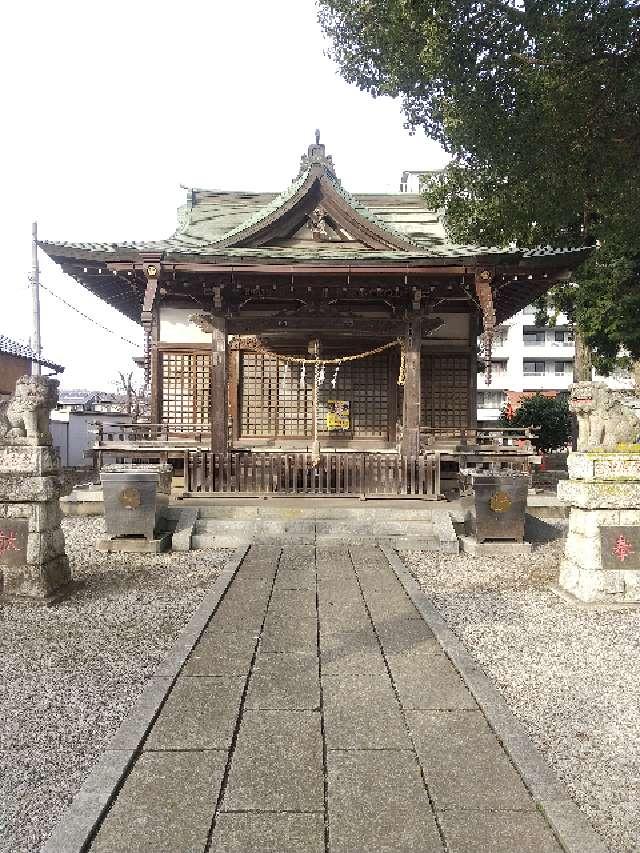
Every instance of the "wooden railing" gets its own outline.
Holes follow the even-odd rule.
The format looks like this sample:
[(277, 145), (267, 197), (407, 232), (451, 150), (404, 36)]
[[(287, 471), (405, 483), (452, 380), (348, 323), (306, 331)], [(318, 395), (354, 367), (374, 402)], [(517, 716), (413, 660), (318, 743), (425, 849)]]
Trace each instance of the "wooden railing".
[(526, 451), (531, 449), (531, 443), (536, 431), (530, 428), (497, 427), (493, 428), (463, 428), (459, 429), (443, 428), (421, 428), (421, 446), (433, 447), (441, 443), (455, 444), (463, 448), (467, 447), (494, 448), (521, 448)]
[(221, 454), (204, 451), (184, 451), (185, 490), (188, 494), (301, 495), (313, 496), (412, 497), (427, 499), (437, 499), (440, 493), (440, 459), (438, 453), (416, 457), (360, 452), (322, 453), (316, 465), (308, 452), (256, 453), (237, 451)]
[(173, 444), (185, 444), (189, 445), (210, 443), (210, 426), (206, 424), (183, 423), (175, 424), (127, 423), (107, 423), (95, 422), (94, 427), (96, 438), (96, 447), (107, 447), (111, 444), (141, 444), (145, 445), (154, 444), (162, 445)]

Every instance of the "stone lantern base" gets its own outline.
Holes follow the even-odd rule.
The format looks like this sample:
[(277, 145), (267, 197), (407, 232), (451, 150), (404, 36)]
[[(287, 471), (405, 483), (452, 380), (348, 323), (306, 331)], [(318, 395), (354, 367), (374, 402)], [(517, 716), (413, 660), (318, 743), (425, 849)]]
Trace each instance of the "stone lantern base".
[(0, 595), (5, 598), (35, 602), (48, 600), (61, 594), (71, 581), (71, 574), (65, 550), (64, 535), (60, 527), (61, 513), (59, 502), (60, 483), (59, 474), (59, 463), (56, 452), (49, 446), (26, 446), (0, 445)]
[(560, 587), (583, 602), (604, 603), (640, 603), (640, 453), (623, 451), (617, 452), (590, 451), (570, 454), (568, 462), (569, 480), (558, 483), (558, 497), (570, 506), (569, 527), (564, 556), (560, 564), (559, 583)]

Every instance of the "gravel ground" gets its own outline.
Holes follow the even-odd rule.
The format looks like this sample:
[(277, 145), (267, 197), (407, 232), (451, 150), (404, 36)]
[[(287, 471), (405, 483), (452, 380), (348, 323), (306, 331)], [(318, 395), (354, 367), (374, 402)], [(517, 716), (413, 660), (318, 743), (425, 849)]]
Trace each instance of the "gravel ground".
[(555, 578), (563, 543), (564, 527), (536, 524), (537, 543), (531, 555), (507, 559), (408, 552), (402, 557), (456, 635), (462, 640), (492, 680), (558, 776), (614, 853), (638, 853), (640, 846), (640, 610), (584, 610), (567, 603), (550, 591), (547, 584)]
[(92, 547), (103, 531), (103, 518), (69, 518), (62, 522), (76, 587), (71, 597), (54, 607), (0, 606), (0, 852), (5, 853), (33, 853), (40, 847), (149, 679), (217, 576), (231, 551), (203, 551), (152, 556), (101, 554)]

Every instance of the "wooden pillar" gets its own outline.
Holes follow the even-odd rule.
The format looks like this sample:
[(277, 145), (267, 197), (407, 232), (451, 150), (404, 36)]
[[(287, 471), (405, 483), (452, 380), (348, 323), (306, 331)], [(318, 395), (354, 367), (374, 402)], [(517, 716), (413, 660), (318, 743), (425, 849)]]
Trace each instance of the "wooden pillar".
[(420, 318), (412, 317), (408, 320), (405, 336), (405, 370), (402, 454), (408, 456), (419, 456), (420, 440), (421, 398), (421, 345), (422, 331)]
[(211, 413), (210, 417), (211, 429), (211, 448), (213, 452), (222, 453), (227, 452), (228, 434), (228, 401), (227, 378), (227, 344), (226, 319), (220, 314), (212, 314), (212, 349), (210, 386), (211, 384)]
[(162, 270), (160, 254), (155, 253), (143, 255), (143, 270), (146, 281), (146, 286), (141, 315), (141, 319), (145, 335), (145, 385), (150, 386), (151, 396), (151, 418), (153, 423), (159, 423), (161, 415), (161, 382), (159, 358), (157, 347), (160, 335), (160, 323), (158, 299), (159, 282)]
[(229, 405), (229, 412), (232, 426), (231, 441), (234, 446), (240, 437), (240, 417), (241, 409), (239, 396), (240, 378), (240, 351), (237, 347), (229, 352), (229, 370), (228, 383)]

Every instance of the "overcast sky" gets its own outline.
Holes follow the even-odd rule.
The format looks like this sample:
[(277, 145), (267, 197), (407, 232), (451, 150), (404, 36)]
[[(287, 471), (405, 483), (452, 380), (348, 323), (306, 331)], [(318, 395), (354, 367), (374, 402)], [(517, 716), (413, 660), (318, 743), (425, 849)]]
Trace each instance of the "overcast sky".
[[(438, 168), (446, 162), (441, 150), (421, 134), (411, 137), (404, 128), (398, 102), (374, 99), (342, 81), (330, 60), (317, 22), (314, 0), (39, 0), (11, 4), (4, 11), (0, 53), (3, 82), (2, 233), (3, 246), (1, 333), (25, 343), (31, 335), (31, 221), (37, 220), (40, 238), (83, 242), (158, 239), (173, 233), (177, 209), (186, 195), (179, 185), (207, 188), (282, 191), (296, 174), (300, 158), (319, 127), (340, 178), (349, 191), (397, 191), (402, 170)], [(142, 329), (87, 292), (41, 253), (41, 283), (108, 327), (140, 344), (139, 350), (89, 324), (46, 292), (42, 293), (42, 355), (66, 366), (62, 386), (112, 389), (117, 370), (130, 370), (132, 355), (142, 350)]]

